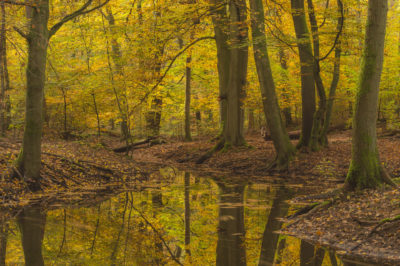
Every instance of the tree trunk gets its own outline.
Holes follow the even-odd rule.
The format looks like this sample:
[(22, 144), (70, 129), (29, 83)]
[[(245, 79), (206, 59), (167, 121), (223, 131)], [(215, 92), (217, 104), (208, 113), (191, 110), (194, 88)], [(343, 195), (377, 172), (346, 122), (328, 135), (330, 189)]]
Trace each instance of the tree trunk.
[(229, 40), (228, 29), (229, 22), (225, 5), (220, 5), (226, 1), (220, 0), (212, 0), (212, 5), (219, 6), (214, 14), (215, 14), (212, 18), (214, 29), (216, 43), (217, 49), (217, 62), (219, 81), (219, 91), (220, 113), (221, 132), (225, 131), (227, 116), (227, 103), (228, 85), (229, 75), (230, 57), (231, 59), (230, 51), (228, 43)]
[(250, 0), (253, 49), (254, 55), (261, 92), (265, 115), (269, 129), (270, 134), (273, 141), (276, 153), (276, 167), (279, 169), (283, 169), (287, 168), (289, 162), (294, 154), (295, 150), (291, 143), (285, 127), (282, 121), (280, 109), (277, 98), (267, 48), (264, 20), (264, 9), (262, 0)]
[(227, 148), (231, 146), (240, 146), (245, 144), (243, 129), (244, 112), (243, 109), (243, 101), (245, 97), (245, 90), (247, 74), (248, 52), (248, 30), (246, 24), (246, 17), (247, 9), (245, 0), (229, 1), (230, 23), (230, 66), (229, 68), (227, 114), (226, 126), (224, 132), (225, 147)]
[(8, 121), (9, 111), (7, 107), (9, 103), (9, 99), (7, 95), (6, 96), (6, 91), (9, 90), (9, 81), (7, 63), (6, 37), (6, 29), (5, 27), (6, 23), (6, 19), (5, 6), (4, 2), (0, 2), (1, 14), (1, 21), (0, 44), (0, 72), (1, 80), (0, 103), (0, 134), (5, 137), (5, 134), (8, 129), (9, 125)]
[[(319, 142), (324, 146), (327, 146), (328, 144), (327, 134), (329, 129), (332, 113), (335, 95), (336, 95), (336, 90), (339, 82), (340, 74), (340, 70), (341, 48), (341, 40), (339, 37), (335, 48), (334, 67), (331, 85), (330, 87), (329, 94), (323, 128), (321, 133)], [(341, 8), (343, 8), (341, 0), (337, 0), (338, 10), (338, 14), (339, 16), (337, 26), (337, 31), (339, 31), (344, 22), (344, 18), (341, 13), (342, 13)]]
[(365, 36), (364, 50), (362, 58), (362, 63), (355, 108), (353, 124), (352, 158), (346, 181), (346, 188), (351, 190), (356, 189), (372, 188), (376, 187), (384, 181), (388, 177), (380, 162), (377, 144), (376, 128), (379, 87), (381, 74), (383, 63), (385, 35), (388, 5), (387, 0), (369, 0), (368, 5), (368, 17)]
[(295, 29), (300, 60), (300, 65), (301, 83), (302, 87), (301, 91), (302, 99), (302, 133), (301, 138), (298, 144), (298, 148), (307, 147), (310, 145), (313, 123), (313, 119), (315, 111), (315, 90), (313, 69), (314, 61), (310, 39), (310, 35), (308, 30), (304, 6), (304, 0), (291, 0), (292, 15)]
[(185, 99), (185, 139), (186, 141), (190, 141), (192, 140), (191, 133), (190, 117), (191, 97), (191, 64), (192, 58), (190, 53), (187, 57), (186, 62), (186, 78)]
[(47, 27), (49, 16), (49, 0), (38, 0), (35, 8), (31, 8), (31, 17), (28, 38), (28, 63), (26, 72), (27, 78), (26, 107), (24, 136), (21, 153), (18, 162), (18, 167), (23, 174), (26, 182), (31, 184), (31, 189), (36, 189), (40, 186), (41, 150), (42, 124), (43, 92), (45, 81), (46, 60), (49, 37), (49, 32)]

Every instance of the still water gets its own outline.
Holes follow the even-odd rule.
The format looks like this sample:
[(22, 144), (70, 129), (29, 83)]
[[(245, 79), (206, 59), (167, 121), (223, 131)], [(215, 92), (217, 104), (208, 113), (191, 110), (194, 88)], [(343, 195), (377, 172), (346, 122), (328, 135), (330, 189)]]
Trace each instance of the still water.
[(286, 187), (278, 184), (242, 183), (228, 183), (210, 178), (198, 178), (188, 173), (160, 169), (163, 177), (173, 181), (168, 186), (153, 184), (152, 188), (123, 193), (94, 204), (89, 207), (80, 205), (62, 206), (52, 206), (51, 210), (46, 211), (38, 207), (30, 207), (23, 210), (14, 221), (0, 224), (0, 265), (46, 265), (227, 265), (358, 265), (344, 262), (329, 249), (314, 246), (298, 239), (273, 233), (281, 228), (283, 224), (278, 218), (285, 217), (294, 210), (286, 201), (299, 193), (301, 187)]

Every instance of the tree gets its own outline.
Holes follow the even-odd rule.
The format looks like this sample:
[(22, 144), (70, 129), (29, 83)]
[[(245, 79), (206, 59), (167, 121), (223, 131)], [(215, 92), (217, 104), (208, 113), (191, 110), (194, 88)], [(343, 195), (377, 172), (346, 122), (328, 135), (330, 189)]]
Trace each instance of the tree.
[(275, 90), (275, 86), (272, 73), (267, 48), (267, 44), (265, 32), (264, 17), (264, 9), (262, 0), (250, 0), (253, 50), (261, 92), (262, 100), (264, 108), (264, 112), (277, 155), (276, 156), (276, 161), (272, 164), (279, 169), (283, 169), (287, 168), (289, 161), (293, 157), (295, 150), (291, 143), (284, 124), (283, 124), (279, 105)]
[(26, 106), (24, 134), (22, 148), (17, 163), (20, 172), (33, 191), (40, 188), (41, 149), (42, 128), (43, 120), (43, 91), (45, 84), (46, 61), (48, 44), (51, 37), (67, 22), (82, 14), (86, 14), (106, 4), (110, 0), (107, 0), (98, 6), (88, 9), (93, 1), (89, 0), (79, 9), (63, 18), (62, 20), (55, 24), (50, 29), (48, 28), (49, 14), (49, 0), (37, 0), (34, 5), (27, 4), (27, 16), (29, 20), (29, 32), (26, 34), (19, 29), (15, 29), (27, 40), (28, 46), (28, 63), (26, 71), (27, 86), (26, 97)]
[(350, 190), (376, 187), (384, 182), (391, 182), (386, 171), (381, 164), (377, 144), (377, 135), (376, 131), (377, 113), (379, 90), (380, 80), (383, 63), (385, 35), (388, 5), (387, 0), (368, 0), (368, 15), (365, 35), (364, 48), (362, 58), (362, 65), (360, 75), (353, 122), (352, 159), (346, 180), (345, 187)]
[(297, 148), (308, 147), (311, 141), (311, 137), (313, 124), (313, 119), (315, 111), (315, 91), (314, 74), (313, 70), (314, 60), (310, 38), (306, 20), (304, 4), (304, 0), (291, 0), (291, 8), (293, 21), (296, 34), (298, 48), (300, 61), (301, 86), (302, 106), (302, 131), (300, 140)]

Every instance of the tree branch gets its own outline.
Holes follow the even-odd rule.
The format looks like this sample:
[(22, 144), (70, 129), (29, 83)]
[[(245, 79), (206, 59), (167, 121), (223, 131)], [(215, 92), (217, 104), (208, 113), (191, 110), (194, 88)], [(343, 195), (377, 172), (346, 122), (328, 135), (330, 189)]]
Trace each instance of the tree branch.
[(26, 6), (33, 7), (34, 9), (35, 5), (33, 4), (21, 2), (18, 2), (10, 0), (0, 0), (2, 2), (6, 4), (16, 5), (21, 6)]
[(49, 39), (67, 22), (81, 15), (89, 13), (93, 11), (102, 7), (107, 4), (110, 0), (106, 0), (101, 4), (93, 8), (89, 9), (86, 9), (92, 4), (93, 0), (88, 0), (82, 7), (70, 14), (65, 16), (63, 19), (54, 25), (53, 25), (49, 31)]
[(22, 30), (15, 26), (13, 27), (16, 32), (21, 36), (26, 39), (28, 39), (28, 35), (22, 31)]
[(147, 99), (147, 98), (161, 83), (167, 75), (169, 71), (172, 67), (174, 63), (180, 55), (182, 55), (187, 50), (194, 45), (199, 42), (203, 40), (215, 39), (215, 37), (213, 36), (205, 36), (207, 37), (202, 37), (197, 39), (188, 45), (183, 49), (178, 52), (174, 57), (163, 74), (156, 83), (144, 96), (139, 102), (139, 103), (135, 105), (132, 109), (132, 112)]

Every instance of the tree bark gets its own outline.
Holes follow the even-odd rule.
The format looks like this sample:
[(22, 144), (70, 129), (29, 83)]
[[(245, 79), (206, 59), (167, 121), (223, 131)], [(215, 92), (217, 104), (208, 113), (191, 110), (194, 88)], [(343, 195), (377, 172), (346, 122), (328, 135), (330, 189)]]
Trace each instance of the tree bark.
[(1, 14), (1, 20), (0, 43), (0, 73), (1, 79), (0, 102), (0, 134), (4, 137), (9, 126), (9, 108), (7, 108), (9, 104), (9, 97), (5, 94), (9, 89), (9, 81), (7, 59), (6, 34), (6, 17), (5, 6), (4, 2), (0, 2)]
[(230, 37), (230, 59), (227, 102), (227, 115), (226, 126), (224, 132), (225, 148), (229, 148), (231, 146), (240, 146), (245, 144), (245, 141), (243, 131), (244, 121), (243, 101), (245, 97), (245, 90), (247, 74), (248, 54), (248, 31), (246, 23), (247, 9), (245, 0), (229, 1), (230, 23), (229, 29)]
[(221, 132), (225, 131), (227, 116), (227, 103), (228, 85), (229, 75), (230, 57), (231, 59), (230, 51), (228, 43), (229, 39), (228, 30), (228, 26), (229, 22), (225, 5), (222, 4), (226, 1), (220, 0), (211, 0), (211, 2), (215, 7), (219, 6), (214, 14), (212, 18), (214, 29), (217, 51), (217, 62), (219, 82), (219, 91), (220, 113)]
[(302, 135), (297, 147), (299, 148), (308, 147), (310, 143), (313, 124), (313, 119), (315, 111), (315, 95), (314, 74), (313, 69), (314, 61), (311, 43), (305, 13), (304, 0), (291, 0), (291, 7), (293, 20), (295, 29), (300, 60), (301, 89), (302, 101)]
[(379, 89), (380, 80), (383, 63), (385, 35), (388, 5), (387, 0), (369, 0), (368, 5), (368, 14), (363, 55), (354, 115), (353, 122), (352, 158), (346, 181), (346, 188), (351, 190), (356, 189), (373, 188), (383, 183), (387, 174), (381, 165), (377, 145), (376, 126)]
[(273, 141), (276, 153), (276, 160), (275, 164), (278, 169), (284, 169), (288, 167), (288, 164), (295, 152), (295, 150), (291, 143), (285, 127), (282, 121), (280, 109), (277, 98), (267, 48), (267, 44), (265, 32), (264, 17), (264, 9), (262, 0), (250, 0), (253, 48), (254, 55), (260, 87), (265, 116), (271, 137)]
[(46, 60), (49, 37), (49, 32), (47, 27), (49, 16), (49, 0), (39, 0), (36, 4), (36, 8), (31, 8), (31, 16), (28, 37), (28, 63), (26, 72), (27, 80), (25, 127), (21, 153), (18, 162), (18, 166), (26, 182), (31, 185), (31, 189), (35, 190), (39, 187), (41, 162), (41, 148), (42, 126), (43, 120), (42, 116), (43, 102), (43, 91), (45, 83)]

